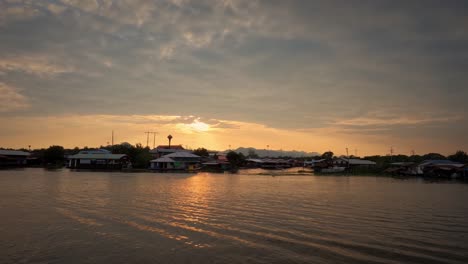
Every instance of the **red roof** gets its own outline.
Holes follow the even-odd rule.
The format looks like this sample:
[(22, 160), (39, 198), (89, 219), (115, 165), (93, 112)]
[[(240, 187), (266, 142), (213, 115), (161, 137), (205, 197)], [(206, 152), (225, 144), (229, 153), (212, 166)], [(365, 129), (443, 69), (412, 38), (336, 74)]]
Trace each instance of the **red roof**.
[(184, 150), (184, 147), (183, 149), (182, 145), (160, 145), (155, 148), (157, 149), (175, 149)]

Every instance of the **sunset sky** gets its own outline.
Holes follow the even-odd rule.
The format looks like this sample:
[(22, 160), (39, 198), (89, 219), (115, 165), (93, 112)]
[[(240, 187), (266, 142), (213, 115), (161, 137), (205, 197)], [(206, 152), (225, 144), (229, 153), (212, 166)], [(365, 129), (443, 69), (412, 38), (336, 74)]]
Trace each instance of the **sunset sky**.
[(69, 147), (107, 145), (114, 129), (116, 142), (146, 143), (145, 131), (157, 131), (156, 144), (166, 144), (168, 133), (174, 136), (172, 142), (193, 148), (202, 147), (221, 150), (243, 146), (248, 147), (322, 152), (330, 150), (343, 155), (346, 147), (360, 155), (387, 154), (392, 145), (396, 153), (409, 154), (413, 149), (418, 155), (429, 152), (452, 153), (459, 149), (468, 151), (468, 1), (378, 1), (192, 0), (151, 1), (71, 0), (42, 1), (38, 0), (0, 0), (0, 147), (21, 148), (30, 145), (34, 148), (47, 147), (54, 144)]

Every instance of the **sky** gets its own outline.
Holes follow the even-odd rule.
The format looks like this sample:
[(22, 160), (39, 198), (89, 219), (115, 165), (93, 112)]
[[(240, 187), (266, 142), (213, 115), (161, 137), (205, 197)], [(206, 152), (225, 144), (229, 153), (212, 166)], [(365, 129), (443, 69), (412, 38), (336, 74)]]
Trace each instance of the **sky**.
[(219, 150), (246, 147), (323, 152), (330, 150), (338, 154), (345, 154), (346, 148), (359, 155), (388, 154), (393, 146), (395, 153), (403, 154), (437, 152), (449, 155), (457, 150), (468, 150), (468, 3), (464, 1), (387, 1), (169, 0), (144, 1), (132, 0), (0, 0), (0, 147), (17, 148), (36, 148), (60, 145), (67, 147), (100, 146), (110, 142), (113, 129), (116, 143), (125, 142), (146, 144), (146, 131), (157, 131), (156, 144), (167, 144), (167, 135), (173, 135), (172, 143), (192, 148), (202, 147)]

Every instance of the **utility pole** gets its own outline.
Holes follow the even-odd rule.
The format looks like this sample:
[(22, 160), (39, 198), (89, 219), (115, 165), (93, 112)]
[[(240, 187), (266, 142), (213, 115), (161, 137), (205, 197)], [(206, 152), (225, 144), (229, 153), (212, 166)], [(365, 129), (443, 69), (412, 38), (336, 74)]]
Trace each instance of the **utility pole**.
[(114, 130), (112, 130), (112, 140), (111, 141), (113, 147), (114, 144)]
[(155, 139), (157, 132), (153, 132), (153, 150), (155, 147)]
[(390, 150), (390, 156), (391, 162), (393, 159), (393, 154), (394, 150), (392, 145), (391, 147)]
[(149, 135), (152, 134), (153, 134), (153, 149), (155, 146), (155, 137), (157, 133), (158, 132), (151, 131), (147, 131), (143, 133), (147, 134), (147, 142), (146, 146), (149, 147)]
[(346, 147), (347, 161), (346, 167), (349, 169), (350, 165), (350, 159), (348, 149), (348, 147)]

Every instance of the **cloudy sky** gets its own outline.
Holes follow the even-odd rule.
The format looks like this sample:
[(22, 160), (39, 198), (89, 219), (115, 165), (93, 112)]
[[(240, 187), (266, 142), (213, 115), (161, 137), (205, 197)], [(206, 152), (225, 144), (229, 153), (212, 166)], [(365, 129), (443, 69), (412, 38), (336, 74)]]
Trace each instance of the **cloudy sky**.
[(234, 148), (239, 146), (276, 149), (344, 153), (346, 147), (361, 154), (387, 154), (391, 146), (399, 153), (408, 154), (413, 150), (417, 153), (438, 152), (448, 154), (460, 149), (468, 150), (468, 4), (464, 1), (387, 1), (181, 0), (162, 1), (108, 0), (0, 0), (0, 146), (17, 148), (31, 146), (35, 148), (58, 144), (68, 147), (104, 145), (111, 140), (111, 130), (115, 131), (116, 142), (146, 143), (145, 130), (157, 131), (156, 144), (167, 143), (166, 135), (173, 134), (173, 143), (195, 148), (202, 146), (212, 149)]

